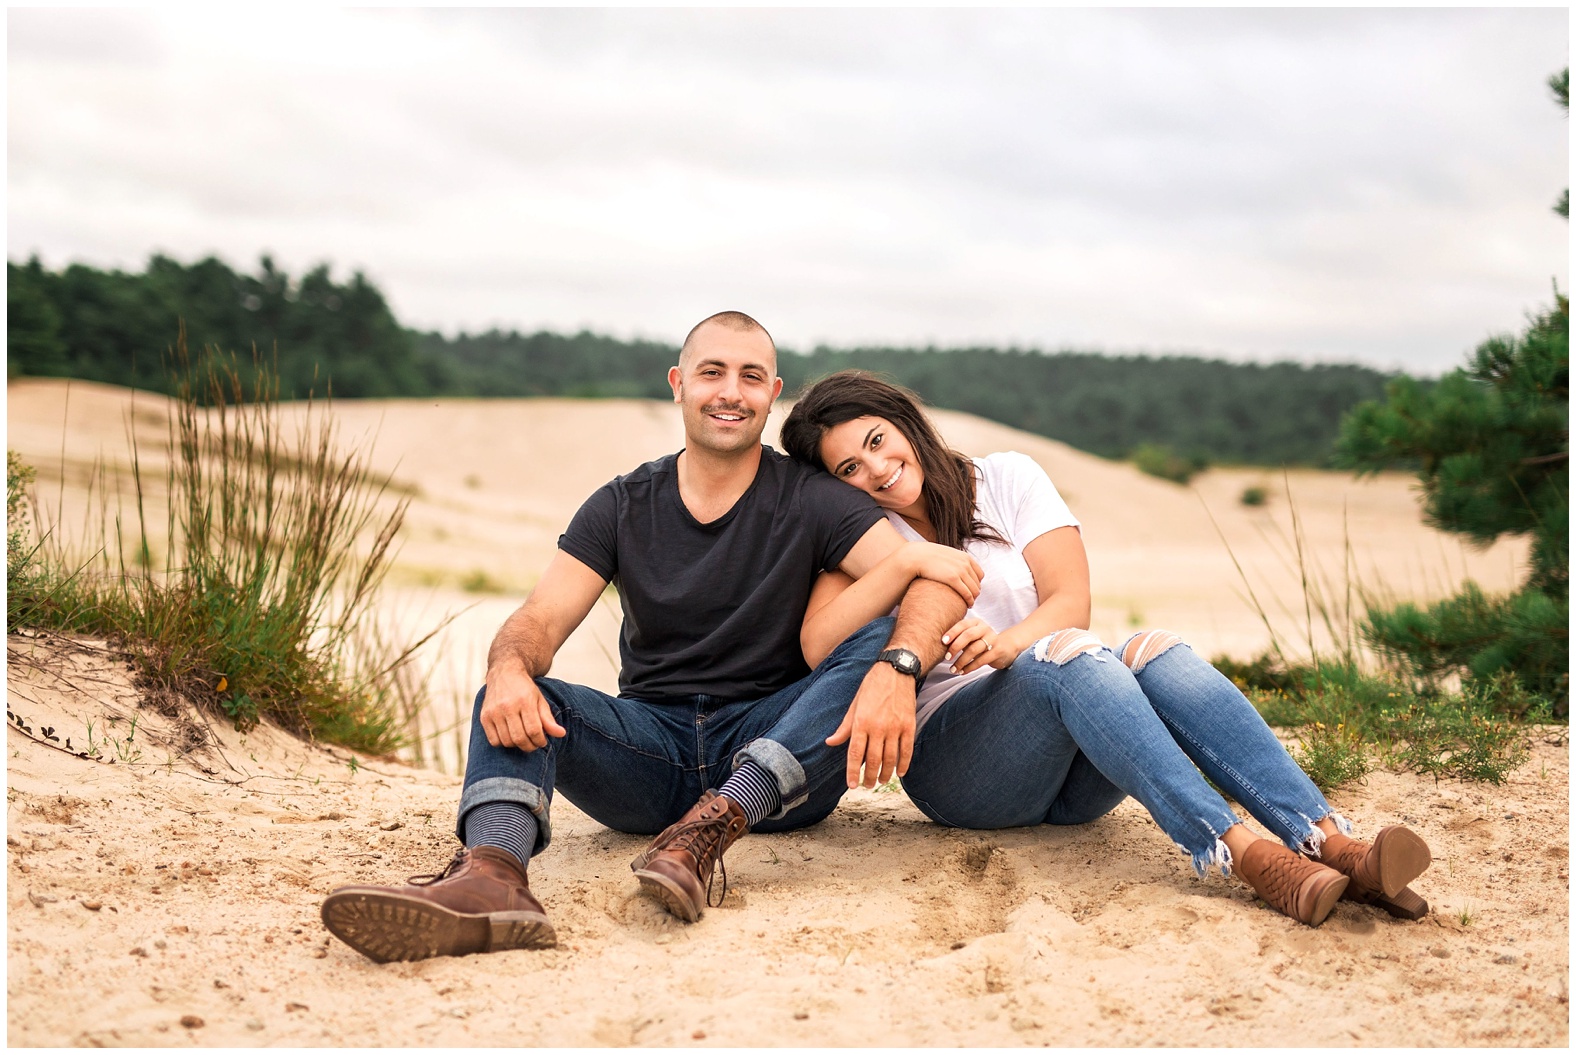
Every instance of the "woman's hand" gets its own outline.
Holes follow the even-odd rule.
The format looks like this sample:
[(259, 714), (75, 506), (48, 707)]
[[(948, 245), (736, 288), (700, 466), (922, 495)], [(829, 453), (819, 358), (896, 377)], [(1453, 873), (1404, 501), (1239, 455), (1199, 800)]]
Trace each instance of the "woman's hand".
[(905, 555), (913, 572), (914, 577), (930, 579), (953, 588), (970, 607), (974, 604), (979, 594), (983, 571), (977, 561), (965, 551), (924, 541), (910, 541), (905, 544)]
[(955, 674), (967, 674), (986, 665), (1004, 670), (1013, 663), (1024, 647), (1017, 643), (1012, 632), (1000, 634), (984, 620), (971, 616), (966, 616), (943, 634), (942, 641), (947, 650), (946, 658), (950, 663)]

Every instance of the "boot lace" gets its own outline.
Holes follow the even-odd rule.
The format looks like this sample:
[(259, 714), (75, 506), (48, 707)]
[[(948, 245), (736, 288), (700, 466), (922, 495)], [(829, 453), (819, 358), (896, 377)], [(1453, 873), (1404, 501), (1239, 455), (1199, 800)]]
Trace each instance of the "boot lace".
[[(695, 857), (700, 868), (709, 870), (706, 892), (706, 907), (719, 907), (726, 897), (728, 881), (723, 856), (718, 850), (728, 827), (728, 816), (698, 819), (682, 825), (673, 832), (666, 848), (676, 850), (685, 850)], [(722, 880), (722, 888), (714, 905), (712, 898), (713, 887), (720, 869)]]

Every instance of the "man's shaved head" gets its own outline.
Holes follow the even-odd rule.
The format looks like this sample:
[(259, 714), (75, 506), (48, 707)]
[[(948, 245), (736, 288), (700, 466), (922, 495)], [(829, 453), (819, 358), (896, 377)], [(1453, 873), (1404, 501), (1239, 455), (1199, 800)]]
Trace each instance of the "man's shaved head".
[(681, 370), (685, 365), (698, 333), (709, 327), (716, 326), (742, 333), (758, 332), (765, 336), (772, 349), (774, 360), (772, 366), (775, 373), (775, 345), (768, 331), (754, 319), (745, 313), (730, 310), (716, 313), (696, 324), (687, 335), (680, 351), (679, 364)]

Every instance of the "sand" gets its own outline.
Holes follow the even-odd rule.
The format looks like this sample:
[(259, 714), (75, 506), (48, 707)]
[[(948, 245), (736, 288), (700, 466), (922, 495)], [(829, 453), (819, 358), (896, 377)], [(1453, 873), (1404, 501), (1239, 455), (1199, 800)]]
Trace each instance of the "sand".
[[(1275, 642), (1290, 656), (1338, 651), (1365, 597), (1423, 600), (1449, 596), (1468, 577), (1492, 592), (1511, 588), (1525, 566), (1527, 543), (1509, 539), (1481, 551), (1421, 523), (1413, 477), (1393, 472), (1361, 479), (1335, 472), (1231, 468), (1208, 471), (1186, 488), (1047, 439), (960, 413), (934, 415), (949, 441), (968, 454), (1021, 450), (1044, 466), (1082, 523), (1091, 565), (1094, 630), (1113, 645), (1140, 629), (1167, 628), (1184, 636), (1200, 654), (1251, 658)], [(461, 771), (455, 731), (467, 721), (492, 634), (530, 589), (555, 549), (557, 537), (583, 499), (611, 477), (683, 446), (682, 424), (672, 404), (632, 400), (451, 400), (345, 401), (332, 408), (343, 442), (367, 452), (372, 468), (392, 482), (384, 509), (403, 499), (410, 504), (381, 614), (410, 639), (453, 617), (428, 655), (434, 704), (424, 719), (422, 758), (452, 773)], [(8, 444), (37, 468), (42, 518), (67, 536), (103, 545), (103, 510), (115, 511), (114, 487), (129, 495), (130, 433), (137, 436), (152, 508), (161, 508), (167, 400), (92, 383), (28, 379), (9, 383)], [(618, 604), (608, 596), (560, 652), (554, 674), (616, 692)], [(1238, 498), (1249, 485), (1269, 491), (1265, 507), (1244, 507)], [(765, 438), (773, 442), (784, 411), (774, 411)], [(128, 526), (133, 506), (121, 499)]]
[[(829, 821), (802, 833), (746, 837), (728, 856), (729, 894), (696, 925), (680, 924), (639, 895), (627, 865), (644, 840), (607, 831), (560, 799), (553, 847), (533, 865), (533, 885), (559, 929), (559, 949), (377, 966), (328, 936), (317, 919), (321, 897), (343, 882), (397, 882), (446, 864), (459, 785), (453, 753), (455, 700), (480, 676), (476, 651), (528, 588), (572, 509), (599, 482), (681, 444), (674, 408), (651, 403), (550, 401), (342, 404), (335, 414), (412, 503), (387, 615), (414, 625), (460, 603), (482, 602), (456, 622), (436, 669), (425, 768), (302, 742), (266, 725), (243, 735), (217, 721), (149, 710), (129, 684), (125, 663), (101, 643), (12, 636), (8, 650), (7, 830), (8, 1042), (15, 1045), (916, 1045), (1564, 1045), (1568, 1043), (1568, 749), (1564, 728), (1535, 731), (1530, 759), (1500, 787), (1379, 772), (1331, 797), (1362, 833), (1403, 820), (1432, 844), (1436, 865), (1414, 884), (1436, 911), (1415, 924), (1345, 903), (1317, 930), (1266, 909), (1236, 880), (1194, 878), (1186, 860), (1132, 801), (1084, 828), (962, 832), (932, 826), (897, 792), (853, 791)], [(1235, 501), (1242, 488), (1278, 474), (1221, 469), (1182, 489), (1055, 443), (960, 415), (940, 414), (948, 438), (970, 452), (1018, 448), (1046, 465), (1084, 523), (1095, 572), (1096, 630), (1111, 639), (1138, 625), (1168, 625), (1205, 650), (1247, 655), (1269, 641), (1206, 507), (1243, 568), (1288, 648), (1305, 632), (1286, 495), (1257, 510)], [(1420, 524), (1407, 477), (1289, 473), (1305, 550), (1337, 587), (1349, 563), (1365, 588), (1421, 598), (1444, 594), (1467, 573), (1494, 590), (1512, 583), (1526, 550), (1508, 544), (1477, 554)], [(72, 384), (45, 382), (11, 383), (7, 442), (40, 468), (40, 497), (69, 529), (93, 509), (82, 488), (97, 457), (115, 474), (126, 465), (127, 395), (118, 389)], [(601, 606), (561, 655), (556, 674), (608, 686), (617, 612)], [(162, 438), (163, 402), (140, 396), (132, 423), (147, 444)], [(459, 582), (479, 570), (492, 578), (491, 593), (466, 593)]]

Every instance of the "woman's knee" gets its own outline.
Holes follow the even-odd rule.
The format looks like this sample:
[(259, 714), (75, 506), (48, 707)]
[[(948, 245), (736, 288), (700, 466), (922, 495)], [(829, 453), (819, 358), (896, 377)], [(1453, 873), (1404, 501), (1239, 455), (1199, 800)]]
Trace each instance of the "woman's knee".
[(1119, 652), (1122, 662), (1137, 675), (1151, 662), (1184, 642), (1180, 635), (1166, 630), (1148, 630), (1134, 635), (1125, 642)]
[(1055, 632), (1040, 639), (1022, 653), (1016, 663), (1038, 663), (1061, 667), (1084, 655), (1098, 656), (1106, 647), (1099, 637), (1090, 630), (1079, 628), (1069, 628)]
[(1076, 672), (1075, 682), (1086, 685), (1092, 677), (1098, 683), (1111, 683), (1114, 689), (1113, 678), (1125, 681), (1130, 679), (1130, 672), (1114, 658), (1109, 648), (1091, 631), (1073, 628), (1048, 635), (1023, 651), (1005, 673), (1011, 680), (1026, 679), (1043, 687), (1042, 696), (1060, 698), (1067, 672)]

